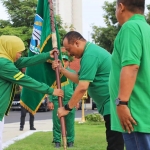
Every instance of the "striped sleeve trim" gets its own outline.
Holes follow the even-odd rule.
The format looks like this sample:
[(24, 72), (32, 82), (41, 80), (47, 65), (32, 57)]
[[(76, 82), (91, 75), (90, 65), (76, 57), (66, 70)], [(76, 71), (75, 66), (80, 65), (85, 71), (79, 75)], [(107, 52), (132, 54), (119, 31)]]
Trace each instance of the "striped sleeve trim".
[(24, 78), (24, 74), (22, 72), (18, 72), (20, 73), (17, 73), (14, 77), (15, 80), (20, 80), (23, 76)]
[(93, 80), (87, 80), (79, 79), (79, 81), (82, 81), (93, 82)]

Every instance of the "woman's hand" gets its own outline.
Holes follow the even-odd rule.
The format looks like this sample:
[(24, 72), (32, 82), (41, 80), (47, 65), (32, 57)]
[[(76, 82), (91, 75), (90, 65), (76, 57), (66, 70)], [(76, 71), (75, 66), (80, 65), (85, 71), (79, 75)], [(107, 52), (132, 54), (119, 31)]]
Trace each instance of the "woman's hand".
[(56, 49), (53, 50), (51, 50), (50, 53), (50, 57), (53, 58), (54, 58), (54, 52), (58, 53), (56, 54), (59, 55), (59, 51)]
[(59, 89), (54, 89), (53, 95), (63, 97), (64, 95), (64, 94), (63, 90)]

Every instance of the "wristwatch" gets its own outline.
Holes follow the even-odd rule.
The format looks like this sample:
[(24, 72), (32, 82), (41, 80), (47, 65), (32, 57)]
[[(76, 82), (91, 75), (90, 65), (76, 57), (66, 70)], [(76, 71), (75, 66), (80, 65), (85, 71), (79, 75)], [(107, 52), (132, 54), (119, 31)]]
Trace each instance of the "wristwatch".
[(70, 109), (68, 104), (67, 104), (64, 106), (65, 110), (72, 111), (72, 109)]
[(128, 105), (128, 102), (126, 101), (121, 101), (118, 97), (115, 102), (116, 104), (116, 106), (123, 105)]

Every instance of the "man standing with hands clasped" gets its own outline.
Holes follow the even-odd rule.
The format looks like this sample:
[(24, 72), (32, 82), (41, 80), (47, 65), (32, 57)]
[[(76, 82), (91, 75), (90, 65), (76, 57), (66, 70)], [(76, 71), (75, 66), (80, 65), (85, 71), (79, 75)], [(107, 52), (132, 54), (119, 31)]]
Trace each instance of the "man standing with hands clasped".
[(110, 86), (111, 108), (111, 120), (112, 124), (111, 129), (117, 131), (122, 132), (125, 144), (127, 150), (150, 150), (150, 88), (150, 72), (148, 66), (150, 63), (150, 25), (146, 22), (144, 14), (145, 0), (117, 0), (116, 11), (116, 16), (118, 21), (122, 27), (117, 36), (115, 40), (113, 53), (112, 56), (112, 67), (110, 75)]

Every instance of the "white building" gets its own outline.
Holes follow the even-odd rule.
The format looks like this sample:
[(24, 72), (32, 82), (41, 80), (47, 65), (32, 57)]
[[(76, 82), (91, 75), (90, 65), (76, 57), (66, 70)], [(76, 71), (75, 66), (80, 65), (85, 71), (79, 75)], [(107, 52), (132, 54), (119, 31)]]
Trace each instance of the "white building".
[(82, 30), (83, 25), (82, 20), (82, 0), (53, 0), (54, 9), (56, 14), (61, 16), (62, 20), (64, 24), (64, 26), (71, 27), (69, 26), (73, 25), (75, 31), (77, 31), (81, 33), (82, 35), (83, 31), (83, 28)]

